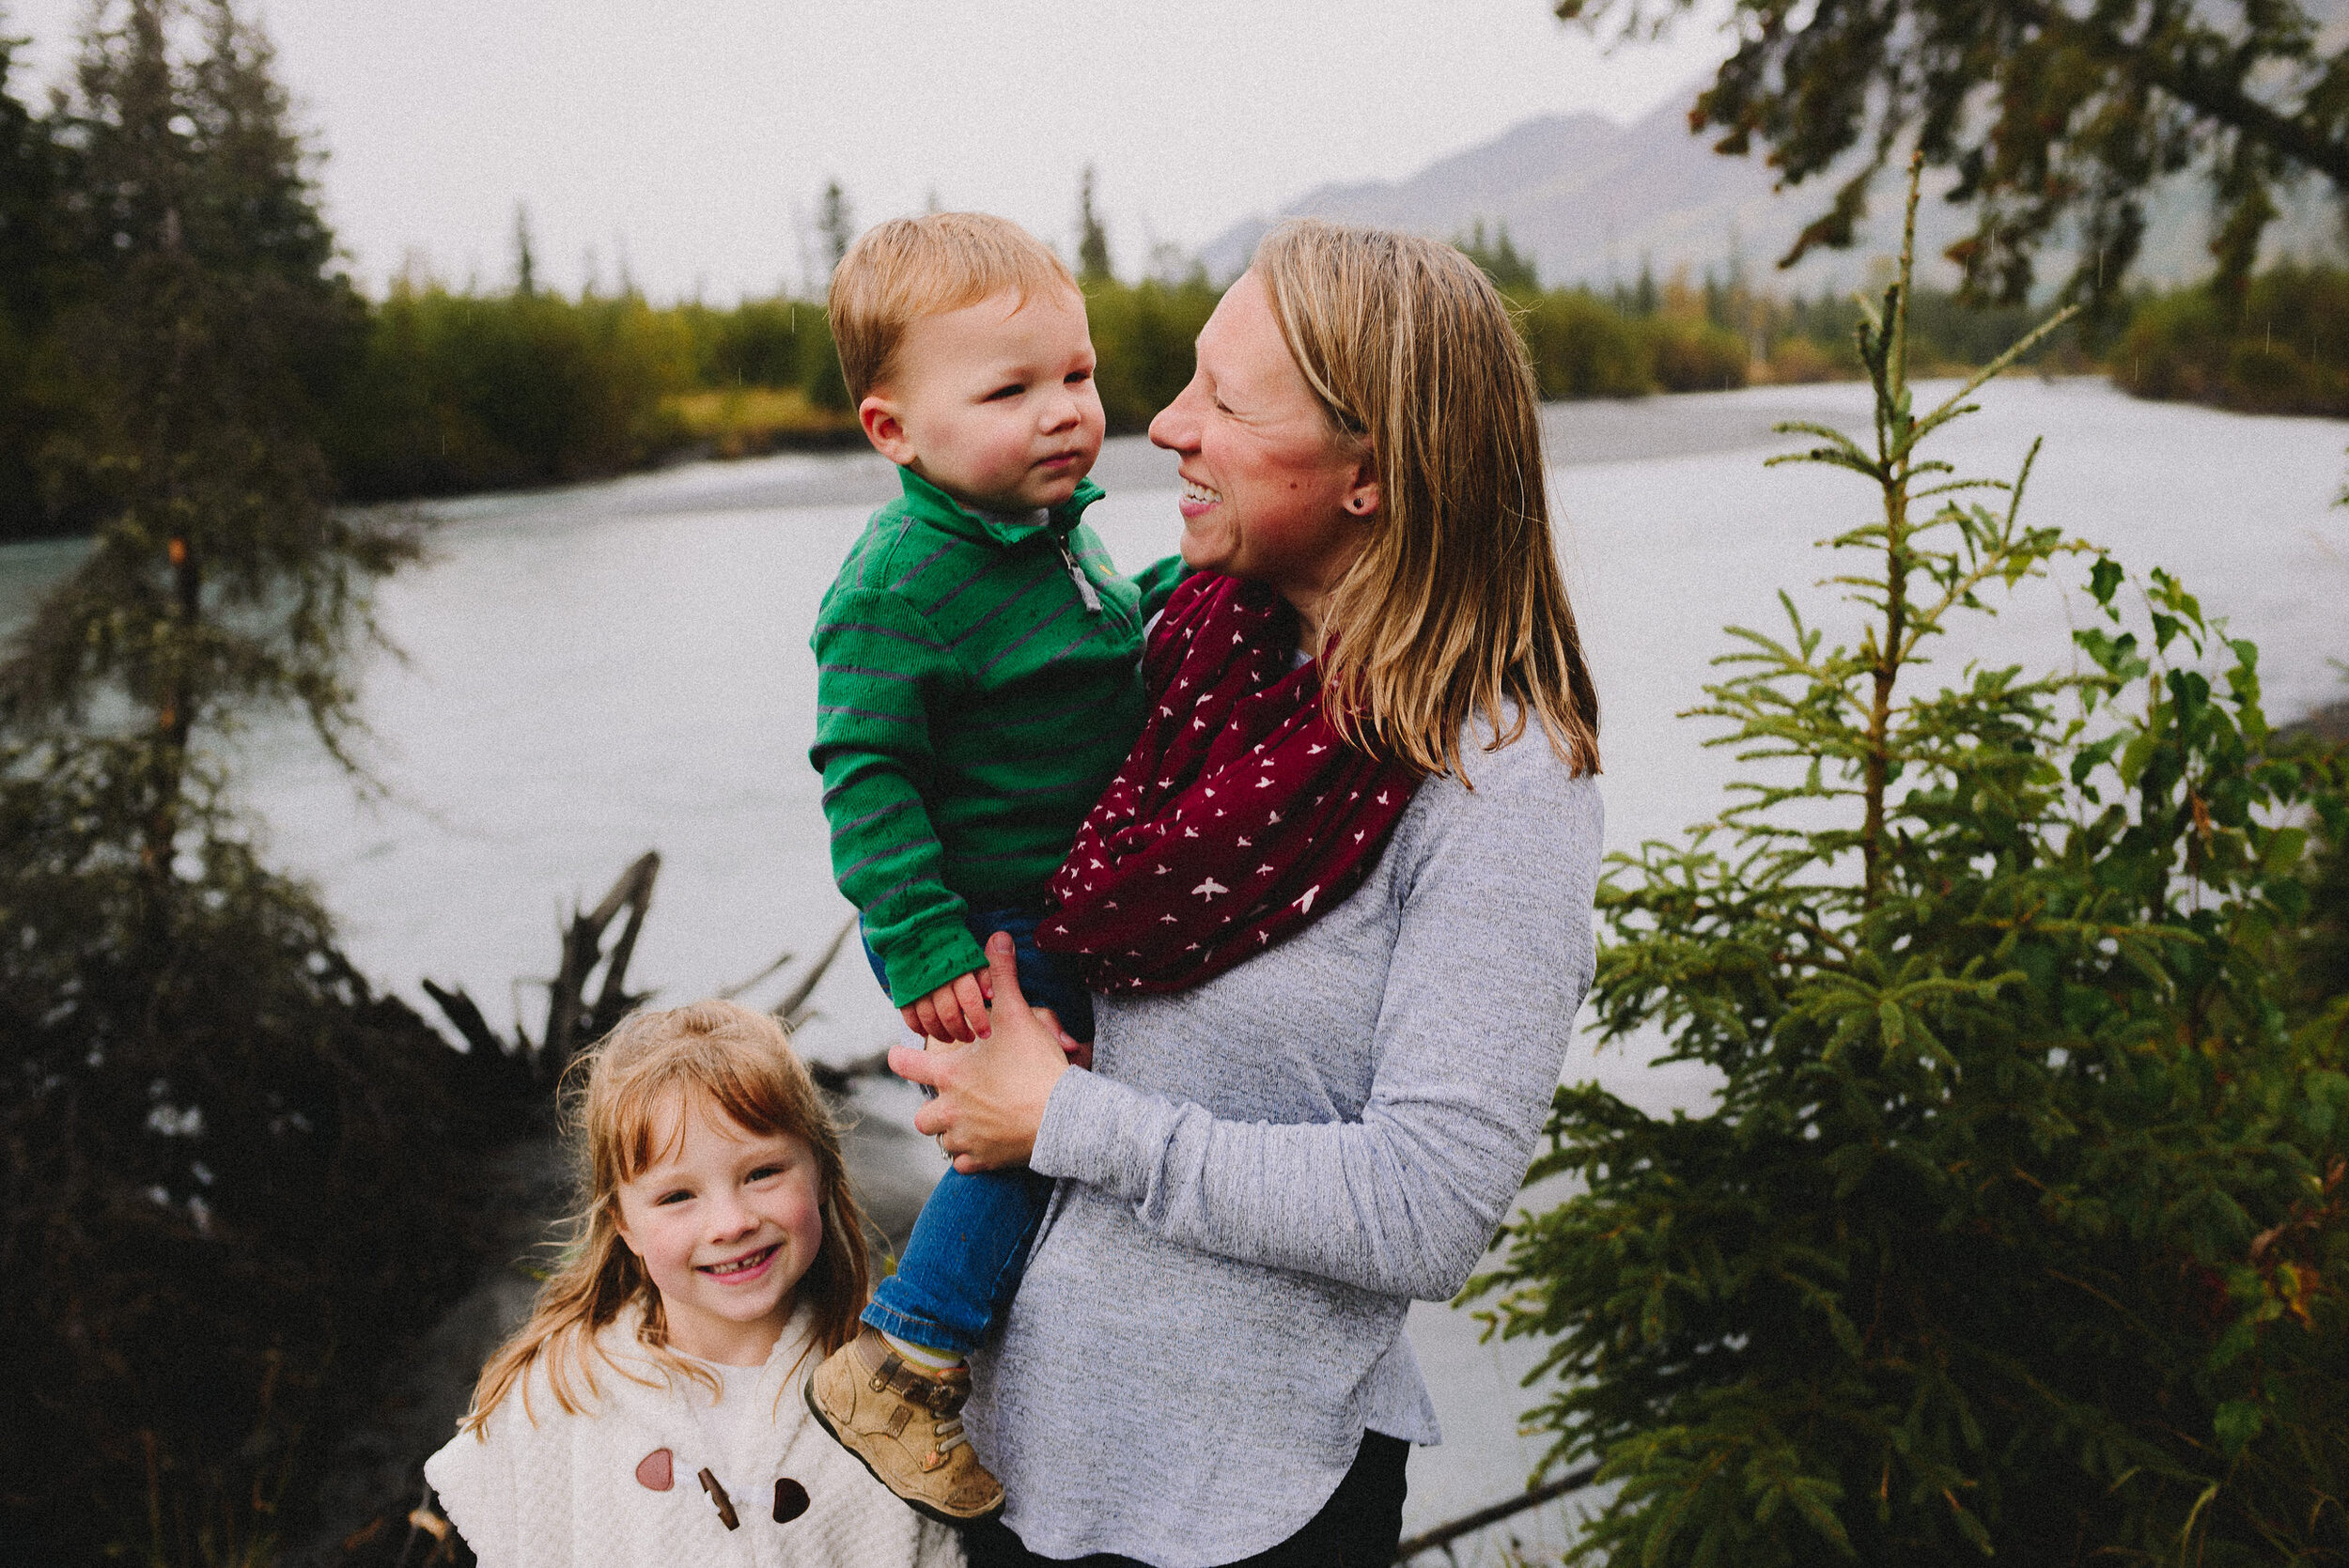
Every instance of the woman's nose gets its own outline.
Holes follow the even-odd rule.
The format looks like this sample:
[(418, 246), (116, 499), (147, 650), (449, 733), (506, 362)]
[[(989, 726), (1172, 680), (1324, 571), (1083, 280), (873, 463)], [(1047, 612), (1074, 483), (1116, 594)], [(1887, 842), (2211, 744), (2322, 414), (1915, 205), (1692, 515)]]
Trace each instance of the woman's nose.
[(1155, 416), (1148, 427), (1148, 435), (1154, 445), (1180, 453), (1187, 453), (1196, 448), (1198, 423), (1190, 411), (1190, 393), (1189, 387)]

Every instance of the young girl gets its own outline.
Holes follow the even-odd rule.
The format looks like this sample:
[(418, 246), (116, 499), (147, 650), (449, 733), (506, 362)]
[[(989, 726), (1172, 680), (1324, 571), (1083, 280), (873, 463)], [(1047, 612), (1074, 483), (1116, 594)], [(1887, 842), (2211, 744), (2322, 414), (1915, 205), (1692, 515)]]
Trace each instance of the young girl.
[(568, 1072), (567, 1120), (582, 1166), (583, 1205), (573, 1244), (521, 1329), (489, 1360), (458, 1436), (428, 1462), (425, 1474), (484, 1568), (646, 1568), (672, 1564), (945, 1568), (963, 1560), (954, 1534), (907, 1509), (811, 1421), (796, 1391), (799, 1373), (853, 1337), (869, 1283), (862, 1215), (847, 1185), (836, 1128), (774, 1019), (725, 1001), (634, 1014)]

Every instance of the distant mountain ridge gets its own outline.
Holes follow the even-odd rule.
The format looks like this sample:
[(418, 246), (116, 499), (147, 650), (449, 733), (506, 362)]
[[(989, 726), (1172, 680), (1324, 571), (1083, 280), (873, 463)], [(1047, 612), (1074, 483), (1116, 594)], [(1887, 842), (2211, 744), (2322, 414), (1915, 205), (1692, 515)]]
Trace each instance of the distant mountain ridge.
[[(1281, 216), (1308, 215), (1395, 227), (1450, 240), (1475, 224), (1505, 225), (1517, 249), (1533, 257), (1546, 285), (1631, 283), (1646, 263), (1659, 282), (1683, 270), (1691, 278), (1725, 274), (1735, 256), (1751, 278), (1780, 289), (1859, 287), (1898, 247), (1901, 192), (1895, 174), (1880, 176), (1853, 249), (1814, 252), (1789, 273), (1774, 265), (1832, 195), (1834, 180), (1816, 178), (1781, 194), (1759, 156), (1730, 158), (1711, 151), (1712, 136), (1690, 135), (1686, 116), (1698, 85), (1693, 84), (1628, 126), (1588, 112), (1532, 118), (1398, 180), (1324, 185), (1301, 195), (1272, 217), (1252, 216), (1221, 233), (1199, 253), (1211, 275), (1223, 280), (1244, 269), (1257, 241)], [(2152, 205), (2152, 229), (2136, 275), (2169, 285), (2209, 273), (2207, 184), (2182, 176), (2160, 188)], [(2268, 236), (2270, 254), (2334, 254), (2336, 223), (2319, 179), (2305, 184)], [(1920, 215), (1921, 276), (1941, 285), (1955, 282), (1955, 270), (1937, 259), (1944, 248), (1971, 230), (1972, 214), (1937, 198), (1950, 184), (1947, 177), (1929, 181)], [(2039, 268), (2043, 283), (2061, 281), (2069, 261), (2049, 254)]]

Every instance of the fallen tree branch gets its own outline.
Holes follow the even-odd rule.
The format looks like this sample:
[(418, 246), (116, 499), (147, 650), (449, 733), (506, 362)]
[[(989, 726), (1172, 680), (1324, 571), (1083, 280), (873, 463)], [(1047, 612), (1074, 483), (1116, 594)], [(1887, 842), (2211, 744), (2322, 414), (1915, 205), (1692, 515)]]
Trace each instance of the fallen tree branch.
[[(533, 1078), (541, 1081), (558, 1075), (574, 1052), (607, 1032), (649, 993), (630, 993), (626, 987), (626, 971), (645, 919), (661, 862), (657, 851), (647, 851), (624, 870), (594, 910), (575, 914), (561, 935), (561, 956), (557, 976), (550, 983), (548, 1021), (542, 1040), (535, 1046), (518, 1024), (511, 1043), (489, 1026), (479, 1007), (462, 987), (449, 991), (426, 979), (422, 986), (472, 1049), (489, 1056), (522, 1057)], [(624, 910), (629, 917), (608, 955), (602, 947), (603, 934)], [(603, 969), (603, 983), (592, 1005), (586, 999), (586, 988), (599, 964)]]
[[(537, 1065), (543, 1076), (557, 1076), (574, 1053), (614, 1025), (641, 999), (625, 990), (625, 971), (644, 920), (661, 863), (658, 852), (649, 850), (624, 871), (594, 911), (575, 915), (562, 939), (562, 963), (551, 989), (547, 1025), (538, 1051)], [(607, 960), (601, 944), (605, 930), (624, 908), (630, 916)], [(604, 983), (592, 1008), (585, 1000), (586, 986), (599, 962), (605, 965)]]
[(850, 932), (857, 928), (858, 917), (852, 913), (838, 929), (827, 946), (797, 986), (772, 1010), (787, 1030), (795, 1030), (812, 1015), (805, 1003), (838, 955)]
[(884, 1048), (870, 1055), (839, 1064), (807, 1061), (809, 1075), (818, 1087), (834, 1095), (848, 1094), (856, 1079), (889, 1077), (888, 1049)]
[(1585, 1486), (1596, 1477), (1597, 1465), (1587, 1465), (1517, 1497), (1488, 1506), (1400, 1542), (1392, 1560), (1399, 1565), (1423, 1553), (1447, 1546), (1451, 1542)]

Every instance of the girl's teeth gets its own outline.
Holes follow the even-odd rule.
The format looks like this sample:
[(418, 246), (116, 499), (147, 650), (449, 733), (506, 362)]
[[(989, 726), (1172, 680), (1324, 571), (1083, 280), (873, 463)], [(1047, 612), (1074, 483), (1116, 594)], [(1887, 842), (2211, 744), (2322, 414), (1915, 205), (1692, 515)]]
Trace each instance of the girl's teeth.
[(763, 1252), (727, 1264), (709, 1265), (708, 1271), (716, 1274), (728, 1274), (743, 1271), (763, 1262), (769, 1253)]

